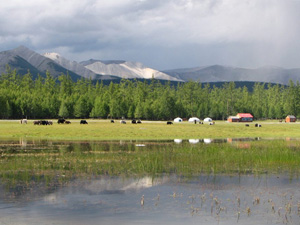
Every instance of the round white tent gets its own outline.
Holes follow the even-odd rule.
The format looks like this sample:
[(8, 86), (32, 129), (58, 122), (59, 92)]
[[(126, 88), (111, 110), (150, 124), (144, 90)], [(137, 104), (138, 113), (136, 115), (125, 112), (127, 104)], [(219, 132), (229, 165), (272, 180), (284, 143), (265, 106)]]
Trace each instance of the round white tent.
[(200, 119), (196, 117), (192, 117), (187, 121), (192, 122), (196, 122), (194, 121), (199, 122), (200, 122)]
[(212, 122), (212, 119), (208, 117), (204, 119), (204, 122)]
[(184, 121), (180, 118), (178, 117), (174, 119), (174, 122), (180, 122)]

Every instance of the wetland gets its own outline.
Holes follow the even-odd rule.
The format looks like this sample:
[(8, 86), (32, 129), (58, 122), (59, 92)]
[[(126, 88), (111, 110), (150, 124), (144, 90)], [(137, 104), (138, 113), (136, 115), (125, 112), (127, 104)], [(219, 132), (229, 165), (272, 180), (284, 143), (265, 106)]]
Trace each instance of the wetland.
[(168, 224), (299, 224), (300, 208), (300, 182), (299, 178), (300, 166), (300, 140), (296, 138), (285, 138), (277, 139), (252, 137), (242, 138), (138, 140), (57, 140), (22, 137), (11, 139), (1, 139), (0, 144), (1, 163), (0, 178), (0, 224)]

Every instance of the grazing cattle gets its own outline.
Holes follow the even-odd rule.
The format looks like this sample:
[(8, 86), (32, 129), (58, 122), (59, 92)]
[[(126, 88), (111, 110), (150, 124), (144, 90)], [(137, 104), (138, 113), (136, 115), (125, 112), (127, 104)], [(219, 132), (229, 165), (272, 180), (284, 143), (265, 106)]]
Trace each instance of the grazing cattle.
[(138, 120), (137, 123), (140, 124), (142, 123), (141, 120)]
[(282, 123), (282, 120), (279, 120), (280, 123)]
[(167, 121), (167, 125), (172, 125), (173, 123), (171, 121)]
[(33, 121), (33, 124), (36, 125), (40, 125), (41, 123), (41, 121)]
[(209, 125), (214, 125), (215, 123), (214, 122), (210, 122)]
[(259, 123), (258, 127), (262, 127), (261, 123), (260, 125)]
[(39, 120), (37, 121), (33, 121), (33, 124), (36, 125), (53, 125), (53, 122), (51, 121), (43, 120)]
[(132, 124), (136, 124), (136, 120), (132, 120), (131, 122)]
[(49, 122), (45, 120), (42, 120), (41, 123), (41, 125), (49, 125)]
[(258, 124), (256, 122), (255, 127), (258, 127)]
[(65, 119), (61, 119), (63, 118), (57, 120), (59, 121), (56, 123), (61, 124), (65, 123)]
[(114, 120), (111, 120), (111, 123), (114, 123)]
[(126, 124), (126, 121), (122, 120), (119, 122), (122, 124)]
[(69, 121), (65, 121), (65, 124), (71, 124), (71, 122)]
[(80, 123), (81, 124), (87, 124), (89, 123), (85, 120), (81, 120)]
[(246, 127), (249, 127), (249, 124), (245, 124)]
[(21, 121), (20, 119), (20, 124), (27, 124), (27, 119), (22, 119)]

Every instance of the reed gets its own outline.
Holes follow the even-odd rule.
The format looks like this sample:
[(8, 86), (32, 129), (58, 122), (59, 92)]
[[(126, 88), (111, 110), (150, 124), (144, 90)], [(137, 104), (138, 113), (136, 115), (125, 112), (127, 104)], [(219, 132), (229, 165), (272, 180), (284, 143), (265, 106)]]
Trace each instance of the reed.
[(174, 174), (186, 176), (193, 176), (201, 174), (260, 174), (264, 173), (275, 174), (288, 173), (291, 178), (299, 176), (300, 152), (300, 141), (271, 140), (271, 141), (224, 143), (205, 144), (201, 143), (194, 145), (187, 143), (183, 143), (178, 145), (168, 142), (164, 143), (146, 144), (146, 147), (138, 147), (129, 142), (121, 144), (118, 142), (107, 142), (103, 143), (95, 142), (49, 142), (46, 146), (42, 143), (30, 144), (26, 148), (18, 146), (5, 146), (1, 145), (0, 151), (1, 155), (0, 162), (1, 163), (0, 172), (3, 181), (7, 181), (10, 185), (14, 185), (19, 182), (28, 183), (38, 179), (50, 183), (54, 181), (59, 182), (63, 182), (75, 177), (89, 177), (102, 175), (119, 176), (142, 176), (146, 175), (157, 176), (164, 174)]

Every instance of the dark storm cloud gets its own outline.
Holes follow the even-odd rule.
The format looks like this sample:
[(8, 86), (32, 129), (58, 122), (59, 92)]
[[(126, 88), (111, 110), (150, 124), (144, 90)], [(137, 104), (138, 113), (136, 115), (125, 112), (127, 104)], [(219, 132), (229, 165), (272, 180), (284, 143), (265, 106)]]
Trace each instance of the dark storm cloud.
[(269, 64), (290, 67), (299, 67), (298, 62), (300, 45), (297, 40), (300, 34), (299, 19), (300, 2), (291, 0), (162, 0), (113, 0), (109, 1), (99, 0), (11, 0), (1, 3), (0, 14), (0, 50), (6, 50), (22, 44), (41, 53), (48, 51), (55, 51), (68, 58), (79, 61), (91, 58), (108, 59), (119, 59), (140, 61), (149, 66), (161, 69), (180, 67), (200, 66), (210, 64), (222, 64), (253, 67)]

